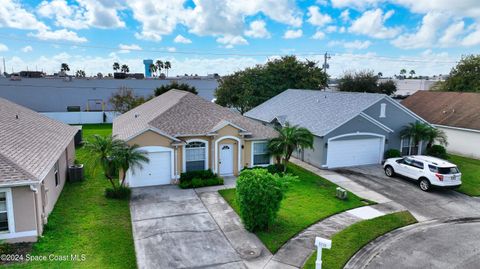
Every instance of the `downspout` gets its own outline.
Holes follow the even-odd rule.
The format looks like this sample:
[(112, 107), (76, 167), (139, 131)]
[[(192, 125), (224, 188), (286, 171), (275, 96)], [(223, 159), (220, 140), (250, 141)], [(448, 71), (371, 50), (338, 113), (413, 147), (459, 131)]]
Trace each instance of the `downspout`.
[(34, 193), (34, 201), (35, 219), (37, 234), (37, 236), (40, 236), (40, 230), (41, 230), (39, 226), (38, 217), (39, 219), (38, 212), (38, 206), (37, 202), (38, 194), (38, 187), (32, 184), (33, 185), (28, 185), (30, 186), (30, 190)]

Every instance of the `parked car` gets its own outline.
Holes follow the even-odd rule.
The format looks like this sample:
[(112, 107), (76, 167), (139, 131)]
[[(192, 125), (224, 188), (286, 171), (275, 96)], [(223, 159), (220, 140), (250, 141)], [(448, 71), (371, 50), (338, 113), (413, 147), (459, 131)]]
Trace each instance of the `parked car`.
[(444, 188), (458, 188), (461, 184), (461, 173), (456, 165), (441, 159), (433, 157), (420, 155), (416, 155), (414, 156), (408, 156), (401, 158), (391, 158), (386, 160), (383, 167), (386, 175), (389, 177), (395, 176), (397, 174), (417, 181), (421, 190), (425, 191), (429, 191), (432, 186)]

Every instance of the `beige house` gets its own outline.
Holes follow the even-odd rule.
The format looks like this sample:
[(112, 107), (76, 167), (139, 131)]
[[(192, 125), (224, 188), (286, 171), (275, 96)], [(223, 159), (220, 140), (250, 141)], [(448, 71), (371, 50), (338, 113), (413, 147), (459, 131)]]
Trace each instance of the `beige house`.
[(44, 226), (62, 190), (66, 180), (68, 165), (73, 164), (75, 155), (74, 138), (77, 131), (74, 127), (61, 123), (4, 99), (0, 98), (0, 239), (9, 242), (36, 241), (37, 237), (42, 234)]
[(272, 164), (272, 159), (267, 152), (267, 141), (277, 135), (275, 130), (256, 121), (245, 117), (228, 109), (207, 101), (196, 95), (184, 91), (172, 90), (120, 116), (113, 122), (113, 135), (132, 144), (137, 144), (143, 150), (148, 152), (150, 162), (139, 169), (132, 171), (127, 171), (127, 181), (130, 187), (136, 187), (169, 184), (176, 182), (182, 172), (189, 171), (210, 169), (222, 176), (238, 175), (239, 171), (245, 167), (262, 166)]
[(480, 93), (470, 92), (448, 92), (426, 91), (420, 91), (404, 100), (402, 104), (431, 123), (437, 128), (443, 131), (447, 136), (448, 144), (446, 147), (447, 151), (451, 153), (473, 158), (480, 159)]

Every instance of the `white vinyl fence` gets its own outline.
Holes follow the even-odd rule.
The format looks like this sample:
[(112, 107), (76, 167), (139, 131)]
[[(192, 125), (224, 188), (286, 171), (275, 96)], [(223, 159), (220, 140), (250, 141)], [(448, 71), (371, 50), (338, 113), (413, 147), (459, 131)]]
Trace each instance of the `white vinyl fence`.
[(112, 123), (115, 118), (121, 114), (117, 112), (106, 111), (108, 112), (46, 112), (40, 113), (48, 117), (62, 122), (68, 124), (85, 124), (108, 123)]

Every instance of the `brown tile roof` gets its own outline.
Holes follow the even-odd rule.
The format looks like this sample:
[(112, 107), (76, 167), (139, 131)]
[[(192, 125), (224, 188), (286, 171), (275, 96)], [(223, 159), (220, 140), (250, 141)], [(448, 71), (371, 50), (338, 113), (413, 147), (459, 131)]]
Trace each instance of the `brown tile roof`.
[(128, 139), (148, 129), (155, 129), (171, 137), (177, 137), (193, 135), (204, 135), (209, 133), (217, 127), (223, 122), (229, 122), (247, 131), (252, 134), (247, 138), (270, 138), (276, 136), (276, 131), (254, 120), (245, 117), (226, 108), (205, 100), (199, 96), (183, 91), (175, 90), (171, 90), (120, 116), (114, 121), (113, 128), (113, 134), (122, 139)]
[(421, 117), (433, 124), (471, 129), (480, 130), (480, 93), (449, 92), (423, 91), (419, 91), (402, 101), (402, 105), (408, 108)]
[(51, 119), (31, 110), (1, 98), (0, 100), (0, 184), (7, 184), (19, 183), (27, 181), (37, 181), (42, 180), (53, 166), (68, 145), (72, 140), (77, 130), (73, 127)]

